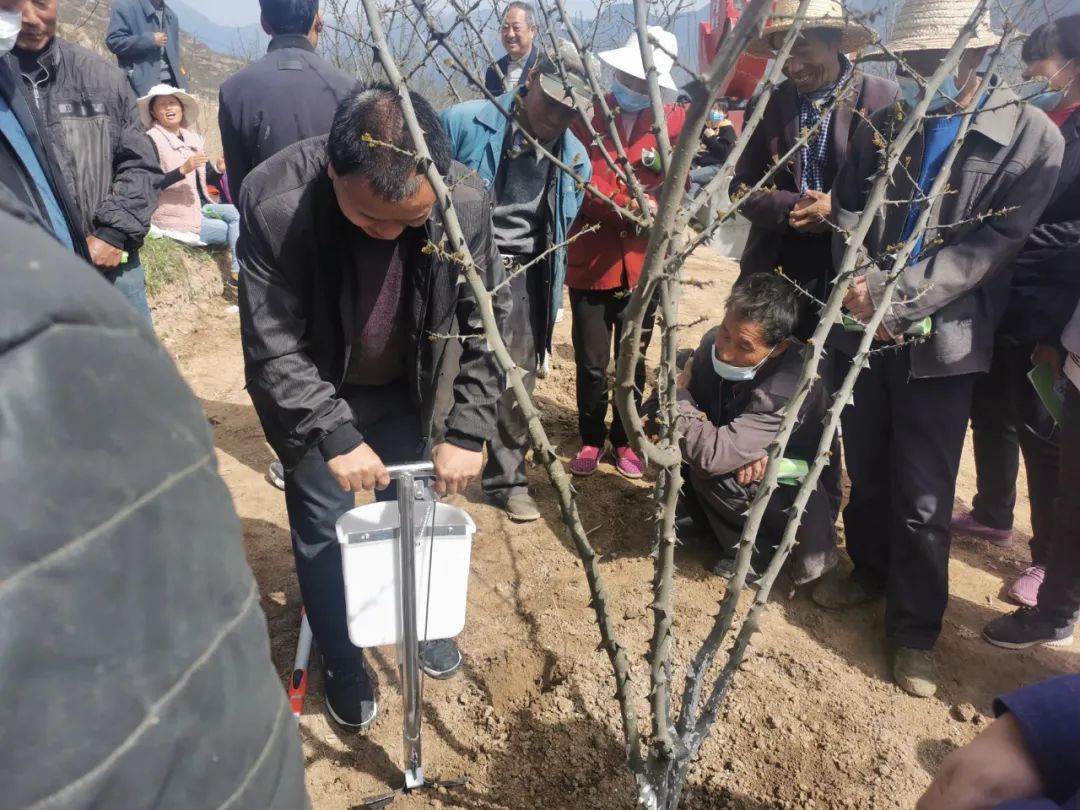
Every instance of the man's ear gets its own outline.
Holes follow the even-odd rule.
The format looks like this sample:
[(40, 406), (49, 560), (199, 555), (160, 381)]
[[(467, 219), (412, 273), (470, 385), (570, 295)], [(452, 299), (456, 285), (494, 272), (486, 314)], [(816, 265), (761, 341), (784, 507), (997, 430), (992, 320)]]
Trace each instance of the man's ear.
[(263, 15), (260, 19), (261, 27), (264, 32), (267, 36), (273, 37), (274, 33), (269, 24)]
[(313, 23), (313, 32), (320, 35), (324, 29), (324, 17), (321, 9), (316, 12), (316, 14)]

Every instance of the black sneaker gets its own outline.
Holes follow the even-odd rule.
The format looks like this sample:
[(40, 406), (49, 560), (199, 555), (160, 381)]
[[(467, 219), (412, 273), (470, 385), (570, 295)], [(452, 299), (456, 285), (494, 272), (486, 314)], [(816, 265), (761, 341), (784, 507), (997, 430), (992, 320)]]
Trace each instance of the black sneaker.
[(1058, 647), (1072, 646), (1074, 625), (1068, 624), (1063, 626), (1050, 621), (1040, 613), (1038, 608), (1024, 607), (992, 621), (983, 630), (984, 639), (995, 646), (1007, 649), (1020, 650), (1043, 644)]
[(355, 731), (367, 730), (376, 719), (378, 710), (377, 694), (373, 676), (361, 654), (358, 658), (323, 659), (323, 681), (327, 710), (334, 721), (344, 728)]
[(435, 679), (445, 680), (454, 676), (461, 668), (463, 662), (461, 654), (454, 640), (450, 639), (442, 639), (423, 642), (420, 643), (419, 655), (421, 668), (425, 674)]

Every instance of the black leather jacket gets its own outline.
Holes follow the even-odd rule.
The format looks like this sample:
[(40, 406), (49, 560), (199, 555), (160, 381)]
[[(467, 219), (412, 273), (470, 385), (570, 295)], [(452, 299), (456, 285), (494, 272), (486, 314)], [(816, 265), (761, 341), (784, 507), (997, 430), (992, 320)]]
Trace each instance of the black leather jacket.
[[(269, 442), (287, 468), (295, 466), (308, 450), (317, 446), (327, 460), (362, 444), (365, 418), (339, 396), (351, 354), (355, 299), (353, 279), (358, 271), (356, 257), (348, 248), (352, 226), (340, 211), (328, 173), (327, 135), (296, 143), (258, 166), (245, 180), (240, 198), (241, 226), (239, 260), (242, 267), (239, 300), (247, 387)], [(483, 333), (478, 306), (456, 263), (442, 253), (426, 252), (420, 244), (406, 261), (405, 356), (410, 359), (409, 387), (425, 439), (438, 435), (434, 424), (437, 393), (452, 385), (454, 403), (446, 423), (446, 441), (477, 452), (495, 431), (497, 402), (504, 390), (504, 377), (484, 340), (464, 337)], [(492, 236), (490, 192), (463, 166), (455, 163), (447, 179), (455, 208), (472, 256), (484, 275), (486, 289), (493, 290), (496, 319), (503, 325), (510, 307), (508, 286), (498, 287), (506, 276)], [(461, 366), (453, 378), (444, 379), (443, 362), (449, 336), (462, 336)], [(428, 240), (438, 246), (445, 238), (437, 209), (426, 224)]]

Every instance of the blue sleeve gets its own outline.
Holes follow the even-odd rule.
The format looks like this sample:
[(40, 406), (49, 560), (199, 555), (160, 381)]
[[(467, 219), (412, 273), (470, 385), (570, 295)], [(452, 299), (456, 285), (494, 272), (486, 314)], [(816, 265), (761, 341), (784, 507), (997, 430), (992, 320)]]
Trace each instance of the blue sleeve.
[[(1037, 684), (999, 698), (995, 703), (996, 714), (1011, 713), (1019, 723), (1033, 758), (1047, 789), (1048, 796), (1060, 805), (1080, 790), (1080, 724), (1080, 675), (1066, 675)], [(1031, 805), (1041, 809), (1043, 805)]]

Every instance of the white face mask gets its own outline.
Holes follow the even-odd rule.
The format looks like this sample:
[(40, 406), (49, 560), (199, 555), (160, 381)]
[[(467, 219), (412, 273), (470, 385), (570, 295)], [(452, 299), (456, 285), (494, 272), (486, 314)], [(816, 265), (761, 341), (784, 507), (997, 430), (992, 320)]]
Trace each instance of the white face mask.
[(0, 56), (7, 55), (14, 47), (22, 27), (22, 11), (0, 11)]

